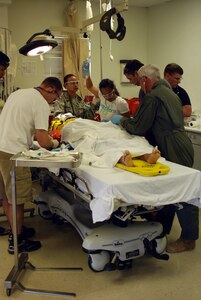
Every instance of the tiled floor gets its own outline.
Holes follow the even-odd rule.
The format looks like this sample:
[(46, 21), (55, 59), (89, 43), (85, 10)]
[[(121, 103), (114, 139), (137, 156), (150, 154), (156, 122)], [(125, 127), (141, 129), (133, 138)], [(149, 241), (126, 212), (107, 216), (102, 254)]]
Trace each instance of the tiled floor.
[[(72, 292), (77, 294), (76, 299), (83, 300), (118, 300), (122, 299), (129, 300), (142, 300), (146, 299), (153, 300), (201, 300), (201, 240), (198, 240), (196, 249), (194, 251), (170, 255), (169, 261), (164, 261), (158, 260), (152, 257), (145, 256), (134, 261), (132, 269), (128, 270), (95, 273), (90, 270), (88, 266), (88, 256), (82, 250), (82, 241), (75, 229), (68, 225), (64, 225), (60, 226), (48, 221), (41, 219), (37, 214), (32, 218), (28, 216), (25, 219), (25, 225), (34, 227), (37, 232), (35, 239), (41, 240), (42, 248), (35, 252), (29, 253), (29, 261), (36, 267), (82, 267), (84, 271), (35, 271), (27, 270), (23, 271), (19, 279), (22, 284), (28, 288), (32, 288)], [(7, 253), (7, 237), (0, 237), (0, 300), (8, 299), (4, 285), (4, 281), (14, 264), (14, 257)], [(15, 289), (11, 295), (10, 299), (30, 300), (35, 299), (69, 299), (64, 297), (27, 294)], [(176, 219), (171, 235), (168, 239), (172, 240), (178, 237), (179, 233), (179, 227)], [(0, 225), (3, 226), (5, 222), (1, 222)]]

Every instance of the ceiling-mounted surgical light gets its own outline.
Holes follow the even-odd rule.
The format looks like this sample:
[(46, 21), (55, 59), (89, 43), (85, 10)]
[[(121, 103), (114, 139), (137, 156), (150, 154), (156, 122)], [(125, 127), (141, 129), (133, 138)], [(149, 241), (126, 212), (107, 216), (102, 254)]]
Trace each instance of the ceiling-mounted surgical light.
[(49, 29), (47, 29), (43, 32), (41, 32), (33, 34), (30, 39), (25, 43), (27, 44), (19, 49), (19, 53), (20, 53), (27, 56), (34, 56), (41, 55), (47, 52), (57, 46), (58, 44), (56, 40), (54, 40), (54, 36), (51, 33)]

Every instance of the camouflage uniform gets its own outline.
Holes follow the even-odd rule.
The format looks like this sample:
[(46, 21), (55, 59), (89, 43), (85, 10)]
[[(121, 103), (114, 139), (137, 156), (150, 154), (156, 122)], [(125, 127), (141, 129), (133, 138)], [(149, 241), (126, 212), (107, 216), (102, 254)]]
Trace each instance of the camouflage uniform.
[(64, 91), (63, 95), (55, 102), (54, 107), (54, 116), (55, 116), (61, 113), (72, 113), (74, 116), (83, 118), (88, 119), (94, 119), (95, 115), (95, 111), (94, 111), (92, 106), (85, 104), (81, 97), (80, 96), (76, 94), (76, 98), (74, 98), (72, 99), (70, 95), (69, 96), (68, 91)]

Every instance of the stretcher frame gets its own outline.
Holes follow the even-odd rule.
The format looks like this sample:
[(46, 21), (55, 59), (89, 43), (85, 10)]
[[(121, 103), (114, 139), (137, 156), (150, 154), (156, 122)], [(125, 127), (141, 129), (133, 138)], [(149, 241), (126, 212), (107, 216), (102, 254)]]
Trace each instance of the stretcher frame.
[[(113, 222), (121, 226), (135, 217), (155, 212), (165, 205), (172, 204), (181, 207), (179, 199), (185, 199), (180, 195), (181, 189), (187, 196), (184, 202), (188, 202), (200, 207), (201, 191), (201, 174), (199, 171), (166, 161), (166, 164), (171, 168), (168, 174), (156, 176), (142, 176), (116, 168), (107, 169), (107, 176), (104, 168), (96, 168), (82, 163), (76, 170), (71, 170), (63, 168), (57, 171), (49, 169), (44, 175), (43, 190), (44, 195), (50, 186), (51, 193), (51, 187), (57, 191), (59, 185), (65, 187), (78, 197), (78, 201), (83, 200), (88, 203), (92, 213), (92, 219), (93, 223), (102, 222), (103, 226), (105, 221)], [(62, 206), (60, 201), (68, 202), (69, 194), (65, 200), (65, 195), (61, 193), (61, 197), (58, 203), (58, 217), (62, 218), (73, 225), (83, 239), (83, 248), (89, 255), (95, 251), (101, 250), (110, 251), (115, 254), (115, 250), (107, 249), (92, 245), (93, 231), (91, 236), (91, 224), (88, 228), (86, 223), (81, 224), (82, 220), (73, 213), (73, 204), (69, 200), (69, 206)], [(36, 202), (41, 210), (41, 217), (49, 220), (51, 213), (57, 215), (57, 199), (50, 195), (46, 196), (41, 195)], [(113, 202), (113, 210), (106, 216), (101, 215), (99, 204), (96, 208), (96, 215), (93, 219), (93, 206), (90, 204), (95, 201), (104, 206), (105, 198), (104, 190), (106, 190), (109, 202)], [(162, 194), (161, 191), (166, 191), (169, 184), (172, 188), (172, 183), (176, 181), (183, 184), (177, 184), (176, 195), (171, 192), (166, 196), (161, 198), (157, 196)], [(93, 271), (111, 270), (106, 262), (106, 265), (103, 264), (101, 269), (89, 265)], [(155, 187), (154, 196), (150, 202), (150, 189), (145, 189), (148, 183)], [(128, 193), (128, 188), (131, 184), (135, 191), (137, 191), (135, 196)], [(152, 254), (154, 257), (162, 259), (161, 253), (165, 250), (161, 248), (162, 252), (153, 252)], [(126, 189), (127, 193), (119, 194), (123, 185)], [(105, 237), (102, 232), (97, 233), (94, 227), (94, 236), (98, 233), (98, 236)], [(192, 187), (189, 193), (184, 188), (184, 183), (187, 190), (190, 185)], [(117, 264), (112, 262), (108, 264), (115, 266), (112, 270), (116, 269)], [(97, 214), (102, 216), (100, 220), (96, 218)], [(163, 189), (156, 189), (157, 185), (159, 188), (162, 184)], [(50, 201), (50, 206), (46, 205)], [(115, 234), (115, 239), (119, 238)], [(103, 246), (109, 242), (101, 244)], [(124, 259), (123, 254), (120, 259)], [(43, 210), (46, 212), (43, 216)], [(47, 213), (49, 208), (49, 216)], [(186, 185), (186, 180), (189, 181)], [(149, 195), (148, 199), (145, 198)], [(59, 213), (60, 211), (65, 213)]]
[(79, 166), (81, 162), (81, 154), (77, 153), (72, 154), (73, 158), (71, 162), (64, 162), (66, 161), (61, 159), (55, 160), (47, 160), (33, 159), (25, 157), (21, 152), (11, 157), (12, 165), (11, 177), (12, 185), (12, 200), (13, 222), (14, 250), (14, 265), (4, 282), (4, 286), (6, 289), (7, 296), (10, 296), (13, 288), (14, 287), (18, 288), (17, 289), (26, 293), (39, 294), (55, 296), (76, 297), (76, 293), (70, 292), (65, 292), (46, 290), (33, 289), (27, 288), (22, 285), (18, 279), (19, 276), (23, 270), (30, 269), (36, 271), (80, 271), (84, 270), (80, 267), (54, 268), (37, 268), (30, 263), (28, 253), (22, 253), (18, 255), (17, 227), (17, 222), (16, 199), (16, 167), (25, 167), (48, 168), (75, 168)]

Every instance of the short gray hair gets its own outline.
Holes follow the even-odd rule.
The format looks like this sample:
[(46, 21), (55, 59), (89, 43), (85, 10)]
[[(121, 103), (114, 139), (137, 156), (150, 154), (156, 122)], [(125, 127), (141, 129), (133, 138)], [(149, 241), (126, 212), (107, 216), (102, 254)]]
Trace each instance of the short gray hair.
[(145, 76), (151, 79), (155, 79), (159, 80), (160, 78), (160, 72), (159, 68), (156, 65), (150, 64), (142, 66), (138, 71), (138, 74), (141, 79), (144, 75)]

